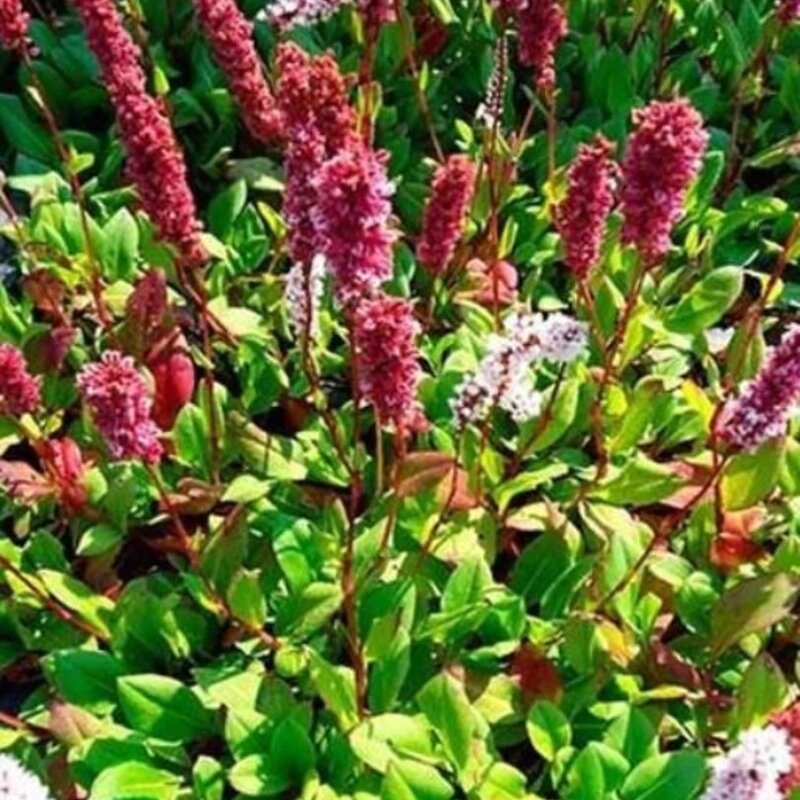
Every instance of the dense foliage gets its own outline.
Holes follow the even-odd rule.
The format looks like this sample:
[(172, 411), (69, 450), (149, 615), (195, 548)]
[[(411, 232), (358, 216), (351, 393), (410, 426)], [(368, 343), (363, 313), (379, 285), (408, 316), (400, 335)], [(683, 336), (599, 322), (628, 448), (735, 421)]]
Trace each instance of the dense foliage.
[(800, 617), (800, 328), (793, 325), (800, 305), (800, 4), (793, 0), (355, 0), (109, 0), (0, 0), (0, 713), (0, 796), (28, 800), (220, 800), (224, 798), (565, 800), (772, 800), (800, 795), (800, 705), (796, 705)]

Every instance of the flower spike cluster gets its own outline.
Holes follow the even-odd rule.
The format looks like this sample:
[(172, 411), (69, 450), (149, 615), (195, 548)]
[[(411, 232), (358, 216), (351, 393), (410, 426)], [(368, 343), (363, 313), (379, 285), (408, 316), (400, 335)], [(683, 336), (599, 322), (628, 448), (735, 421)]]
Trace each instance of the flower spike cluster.
[(792, 759), (791, 769), (785, 772), (781, 777), (779, 788), (788, 798), (794, 790), (800, 788), (800, 702), (795, 702), (793, 705), (777, 714), (773, 715), (770, 725), (784, 732), (788, 738)]
[(23, 354), (18, 348), (7, 344), (0, 344), (0, 414), (10, 414), (16, 416), (34, 411), (40, 403), (40, 381), (29, 373)]
[(6, 754), (0, 754), (0, 798), (7, 798), (15, 800), (50, 800), (50, 794), (48, 790), (36, 776), (11, 756)]
[(410, 301), (382, 294), (371, 299), (363, 300), (354, 312), (354, 326), (358, 365), (359, 386), (362, 396), (373, 405), (382, 423), (390, 424), (403, 433), (417, 431), (424, 427), (424, 416), (416, 400), (416, 394), (421, 375), (416, 339), (420, 332), (420, 327), (414, 318)]
[(623, 187), (621, 197), (621, 208), (624, 218), (622, 242), (635, 246), (648, 267), (660, 260), (668, 252), (672, 229), (682, 215), (686, 191), (699, 170), (708, 139), (701, 116), (686, 99), (671, 101), (655, 101), (633, 113), (635, 129), (628, 142), (623, 165)]
[(720, 417), (717, 427), (717, 436), (734, 447), (749, 450), (755, 449), (767, 440), (784, 434), (789, 415), (794, 405), (800, 398), (800, 324), (789, 329), (779, 344), (772, 349), (756, 377), (746, 384), (739, 397), (729, 402)]
[(785, 796), (780, 787), (781, 777), (790, 771), (793, 759), (788, 736), (784, 730), (771, 726), (762, 729), (746, 731), (741, 737), (738, 744), (727, 753), (713, 762), (710, 782), (700, 800), (782, 800)]
[(0, 43), (5, 49), (22, 52), (27, 48), (30, 17), (23, 9), (21, 0), (0, 0)]
[(104, 83), (116, 112), (121, 135), (127, 155), (127, 171), (136, 188), (143, 208), (155, 223), (162, 238), (176, 248), (183, 263), (190, 267), (203, 265), (207, 257), (200, 240), (201, 226), (197, 217), (195, 202), (189, 185), (185, 160), (169, 121), (160, 102), (147, 93), (145, 74), (140, 63), (140, 51), (125, 28), (120, 14), (113, 0), (72, 0), (83, 22), (90, 48), (99, 62)]
[(158, 463), (163, 453), (159, 437), (159, 429), (151, 417), (153, 405), (145, 380), (137, 370), (132, 358), (123, 355), (117, 351), (105, 351), (100, 361), (88, 365), (78, 376), (78, 386), (94, 422), (104, 439), (112, 456), (117, 459), (140, 459), (146, 463)]
[(614, 148), (613, 144), (601, 136), (597, 136), (593, 143), (581, 145), (577, 156), (567, 172), (568, 187), (566, 198), (557, 209), (556, 220), (566, 251), (566, 263), (571, 272), (580, 280), (585, 279), (598, 260), (608, 216), (613, 206), (618, 168), (611, 158)]
[(357, 140), (323, 164), (313, 182), (316, 198), (312, 214), (319, 250), (324, 254), (333, 278), (336, 297), (345, 307), (352, 307), (363, 297), (372, 295), (392, 275), (394, 234), (389, 227), (393, 187), (386, 175), (387, 153), (374, 151)]
[(433, 179), (431, 194), (425, 209), (422, 230), (417, 249), (418, 258), (421, 264), (434, 274), (441, 273), (447, 266), (452, 257), (461, 234), (465, 220), (473, 194), (477, 170), (473, 162), (465, 156), (457, 155), (449, 157), (445, 163), (438, 167)]
[(216, 60), (226, 76), (232, 93), (240, 109), (245, 125), (255, 138), (266, 143), (279, 139), (282, 134), (282, 118), (264, 75), (262, 63), (256, 50), (253, 38), (253, 27), (238, 7), (235, 0), (196, 0), (197, 14)]
[(521, 424), (537, 415), (540, 408), (540, 397), (533, 384), (529, 371), (532, 362), (549, 360), (558, 363), (568, 363), (575, 360), (585, 352), (588, 342), (588, 334), (585, 324), (561, 314), (553, 314), (546, 318), (538, 314), (522, 313), (512, 315), (506, 320), (503, 334), (490, 336), (485, 354), (475, 374), (463, 381), (451, 403), (458, 428), (480, 421), (495, 407), (505, 410), (517, 423)]

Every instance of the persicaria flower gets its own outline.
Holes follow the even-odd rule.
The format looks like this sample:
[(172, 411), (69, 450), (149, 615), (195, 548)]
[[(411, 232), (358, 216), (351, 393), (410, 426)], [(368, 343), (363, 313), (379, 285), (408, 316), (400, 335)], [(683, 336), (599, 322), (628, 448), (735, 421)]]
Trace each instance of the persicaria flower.
[(779, 21), (784, 25), (789, 25), (794, 21), (800, 19), (800, 0), (778, 0), (776, 14)]
[(276, 0), (266, 8), (266, 15), (270, 22), (284, 32), (300, 26), (311, 26), (330, 17), (345, 4), (346, 0)]
[(15, 416), (32, 412), (37, 408), (40, 402), (40, 380), (29, 373), (23, 354), (18, 348), (7, 344), (0, 344), (0, 414), (9, 414)]
[(277, 61), (279, 74), (277, 99), (285, 124), (287, 136), (287, 148), (285, 164), (286, 184), (283, 212), (289, 231), (289, 254), (294, 261), (308, 263), (318, 251), (315, 225), (311, 218), (317, 195), (312, 180), (326, 160), (341, 150), (347, 143), (355, 138), (355, 115), (347, 100), (347, 85), (335, 60), (329, 54), (312, 58), (292, 42), (279, 46)]
[(50, 792), (38, 778), (10, 755), (0, 753), (0, 798), (8, 798), (8, 800), (50, 800)]
[(713, 762), (711, 778), (701, 800), (781, 800), (786, 796), (780, 788), (781, 777), (791, 770), (793, 759), (789, 738), (785, 731), (773, 726), (758, 730), (749, 730), (742, 734), (737, 745)]
[(782, 792), (788, 797), (795, 789), (800, 788), (800, 703), (795, 702), (792, 706), (772, 717), (771, 725), (785, 733), (788, 738), (792, 758), (791, 769), (786, 771), (781, 777), (779, 787)]
[(508, 412), (519, 425), (539, 414), (541, 398), (532, 381), (530, 367), (536, 361), (548, 360), (560, 363), (568, 363), (578, 358), (585, 352), (588, 342), (588, 332), (585, 324), (561, 314), (555, 314), (545, 318), (537, 314), (522, 313), (511, 315), (506, 319), (502, 335), (494, 334), (489, 337), (486, 350), (475, 374), (464, 381), (458, 389), (452, 403), (456, 423), (459, 428), (482, 419), (495, 407)]
[(800, 325), (795, 325), (788, 330), (779, 344), (773, 348), (755, 378), (745, 385), (740, 395), (727, 403), (717, 424), (717, 434), (722, 440), (735, 447), (747, 450), (755, 449), (769, 439), (783, 435), (793, 406), (800, 398)]
[(145, 75), (140, 63), (140, 52), (125, 27), (114, 0), (72, 0), (83, 21), (90, 48), (99, 62), (104, 82), (115, 110), (127, 157), (127, 171), (136, 188), (143, 208), (155, 223), (162, 238), (173, 245), (186, 266), (200, 266), (207, 260), (200, 238), (201, 226), (197, 217), (195, 202), (189, 186), (185, 161), (162, 105), (147, 93)]
[(311, 215), (319, 248), (324, 255), (333, 276), (336, 296), (343, 305), (351, 306), (362, 297), (371, 295), (392, 275), (394, 234), (389, 227), (393, 187), (386, 174), (387, 153), (377, 152), (359, 142), (355, 142), (324, 163), (313, 182), (317, 200)]
[(226, 75), (231, 91), (240, 109), (245, 125), (254, 137), (263, 142), (269, 142), (282, 137), (282, 118), (264, 75), (262, 63), (256, 50), (253, 38), (253, 26), (239, 9), (235, 0), (196, 0), (198, 17), (211, 47), (215, 60)]
[(22, 52), (27, 48), (29, 16), (23, 9), (21, 0), (0, 0), (0, 42), (6, 49)]
[(406, 300), (382, 294), (376, 297), (362, 301), (355, 310), (353, 319), (358, 362), (359, 389), (362, 395), (373, 406), (382, 424), (390, 424), (402, 432), (409, 433), (424, 427), (424, 416), (415, 396), (421, 376), (416, 341), (420, 328), (413, 315), (411, 304)]
[(558, 0), (501, 0), (498, 4), (502, 9), (513, 16), (517, 23), (519, 44), (519, 59), (523, 65), (532, 68), (538, 89), (543, 92), (551, 92), (555, 84), (555, 53), (558, 43), (568, 34), (566, 15)]
[(113, 457), (119, 459), (140, 459), (147, 463), (158, 463), (163, 452), (159, 437), (159, 430), (151, 416), (153, 404), (144, 378), (137, 370), (132, 358), (123, 355), (117, 351), (105, 351), (99, 361), (86, 366), (78, 377), (78, 386), (89, 409), (93, 420), (104, 439)]
[(417, 248), (417, 255), (423, 266), (433, 273), (439, 273), (445, 269), (453, 255), (460, 236), (473, 194), (477, 170), (473, 162), (465, 156), (456, 155), (448, 158), (446, 162), (438, 167), (433, 178), (431, 194), (424, 212), (422, 232)]
[(504, 34), (500, 39), (494, 52), (493, 65), (484, 101), (479, 107), (476, 113), (476, 118), (490, 128), (500, 123), (502, 115), (508, 78), (508, 37)]
[(624, 219), (622, 242), (635, 246), (647, 265), (653, 265), (669, 250), (671, 230), (682, 215), (686, 190), (699, 171), (708, 139), (701, 115), (684, 98), (672, 101), (656, 101), (632, 113), (635, 129), (628, 142), (623, 165), (623, 187), (621, 197), (621, 207)]
[(316, 255), (308, 267), (299, 261), (287, 272), (284, 298), (293, 332), (300, 341), (313, 340), (319, 332), (319, 309), (324, 293), (327, 266), (324, 256)]
[(557, 208), (556, 221), (565, 249), (567, 266), (578, 279), (584, 279), (598, 260), (608, 216), (613, 205), (618, 168), (611, 158), (614, 148), (613, 143), (598, 135), (592, 144), (582, 144), (567, 173), (568, 188), (565, 200)]

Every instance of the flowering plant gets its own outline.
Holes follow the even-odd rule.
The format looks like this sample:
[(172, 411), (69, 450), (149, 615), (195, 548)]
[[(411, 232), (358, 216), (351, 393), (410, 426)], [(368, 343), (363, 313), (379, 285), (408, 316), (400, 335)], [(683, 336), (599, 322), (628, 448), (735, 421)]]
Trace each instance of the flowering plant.
[(315, 800), (723, 800), (800, 798), (800, 700), (794, 666), (800, 646), (800, 275), (800, 133), (800, 8), (795, 0), (616, 3), (609, 0), (0, 0), (0, 798), (85, 800), (239, 800), (252, 797)]

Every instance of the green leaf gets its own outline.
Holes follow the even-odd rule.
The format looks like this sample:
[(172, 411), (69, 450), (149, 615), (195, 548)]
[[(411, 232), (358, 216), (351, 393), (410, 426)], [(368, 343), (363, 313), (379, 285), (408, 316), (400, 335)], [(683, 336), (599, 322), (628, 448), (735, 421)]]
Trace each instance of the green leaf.
[(695, 751), (686, 750), (681, 752), (664, 754), (653, 757), (636, 766), (625, 781), (620, 792), (622, 800), (675, 800), (679, 798), (693, 798), (703, 784), (706, 774), (706, 765), (704, 757)]
[(97, 650), (60, 650), (50, 654), (43, 659), (42, 664), (49, 681), (53, 684), (62, 699), (96, 714), (104, 714), (110, 712), (117, 704), (117, 678), (124, 672), (118, 661), (110, 654)]
[(137, 223), (132, 214), (127, 209), (122, 208), (103, 226), (103, 249), (102, 258), (108, 280), (129, 280), (133, 277), (138, 255), (139, 243), (139, 231)]
[(19, 152), (45, 164), (54, 166), (58, 163), (58, 159), (55, 148), (49, 136), (44, 128), (30, 119), (24, 106), (19, 98), (12, 95), (0, 94), (0, 125), (5, 137)]
[(350, 730), (358, 721), (355, 687), (355, 681), (352, 670), (333, 666), (312, 650), (309, 650), (310, 670), (310, 676), (316, 690), (324, 702), (336, 717), (343, 730)]
[(248, 797), (271, 797), (282, 794), (291, 787), (292, 783), (291, 779), (274, 768), (267, 757), (262, 755), (252, 755), (234, 764), (228, 775), (228, 779), (232, 787), (241, 794)]
[(217, 727), (213, 712), (206, 709), (196, 694), (177, 680), (156, 674), (144, 674), (118, 678), (118, 689), (120, 704), (126, 718), (133, 728), (149, 735), (169, 741), (189, 742), (213, 734)]
[(778, 480), (784, 448), (783, 442), (771, 441), (764, 444), (754, 452), (744, 452), (736, 454), (724, 469), (721, 482), (722, 499), (725, 509), (732, 511), (750, 508), (765, 498), (774, 488)]
[(192, 781), (196, 800), (222, 800), (225, 787), (225, 771), (222, 765), (213, 758), (203, 755), (198, 758), (194, 765), (192, 772)]
[(641, 454), (637, 454), (623, 469), (615, 471), (607, 482), (591, 493), (591, 497), (621, 506), (636, 506), (647, 505), (663, 499), (672, 494), (683, 485), (684, 481), (668, 468), (649, 459)]
[(209, 436), (205, 416), (199, 406), (189, 403), (179, 413), (173, 430), (173, 434), (178, 457), (186, 464), (199, 469), (204, 476), (208, 477), (210, 472)]
[(553, 761), (559, 750), (570, 745), (571, 741), (571, 728), (568, 720), (557, 706), (548, 701), (538, 701), (531, 707), (526, 720), (526, 727), (529, 740), (538, 753), (548, 761)]
[(454, 796), (454, 790), (435, 768), (425, 764), (405, 759), (398, 759), (390, 763), (381, 787), (381, 800), (447, 800)]
[(730, 266), (715, 269), (693, 286), (672, 311), (666, 315), (665, 324), (667, 328), (678, 333), (698, 334), (715, 324), (732, 306), (742, 291), (744, 276), (743, 268)]
[(763, 652), (747, 667), (737, 691), (736, 719), (740, 730), (763, 726), (772, 713), (782, 708), (791, 697), (791, 690), (779, 666), (768, 653)]
[(475, 731), (475, 720), (464, 688), (448, 675), (439, 674), (428, 682), (417, 695), (417, 704), (437, 734), (450, 761), (461, 771), (465, 768), (469, 758), (472, 739)]
[(175, 800), (178, 795), (180, 779), (171, 773), (157, 769), (145, 763), (130, 762), (110, 767), (102, 771), (92, 785), (90, 800)]
[(721, 597), (714, 606), (711, 617), (712, 632), (710, 644), (713, 657), (717, 657), (742, 638), (765, 629), (788, 617), (800, 593), (800, 577), (785, 573), (776, 573), (745, 580)]

